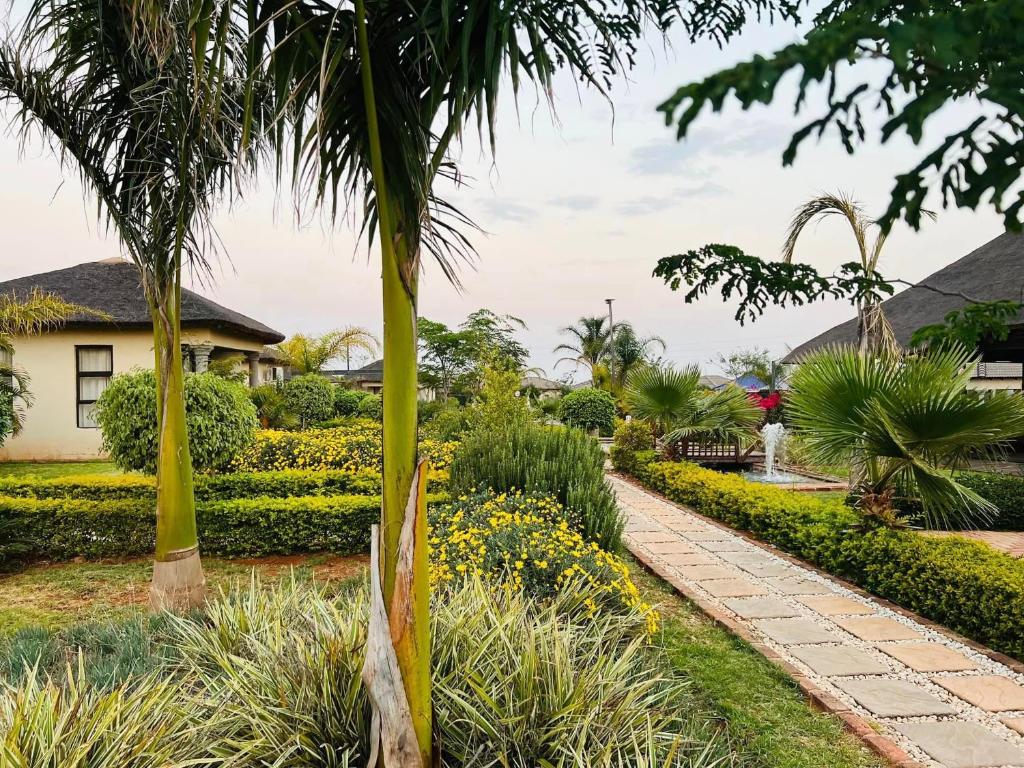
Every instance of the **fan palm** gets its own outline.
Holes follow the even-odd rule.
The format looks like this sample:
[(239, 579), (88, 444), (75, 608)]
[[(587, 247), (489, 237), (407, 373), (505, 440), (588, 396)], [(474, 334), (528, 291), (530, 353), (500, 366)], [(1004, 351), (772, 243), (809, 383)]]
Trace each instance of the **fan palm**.
[(584, 365), (591, 371), (592, 380), (596, 387), (598, 380), (598, 370), (607, 359), (611, 334), (610, 327), (606, 325), (607, 318), (600, 316), (583, 316), (574, 324), (560, 329), (560, 333), (567, 335), (572, 339), (555, 347), (553, 352), (566, 352), (570, 354), (556, 361), (556, 366), (564, 362), (571, 362), (577, 366)]
[[(612, 77), (631, 64), (645, 25), (665, 27), (671, 14), (656, 0), (627, 0), (611, 5), (595, 0), (550, 3), (443, 0), (415, 3), (370, 0), (336, 3), (326, 0), (265, 0), (237, 4), (248, 11), (254, 49), (269, 54), (251, 59), (271, 68), (276, 112), (293, 119), (295, 144), (278, 143), (281, 158), (290, 160), (297, 184), (333, 212), (358, 199), (364, 231), (380, 245), (382, 263), (385, 375), (383, 397), (382, 597), (390, 615), (392, 640), (413, 723), (418, 753), (401, 755), (408, 765), (429, 763), (431, 722), (429, 684), (428, 568), (424, 501), (413, 485), (422, 474), (417, 468), (416, 311), (423, 252), (434, 257), (447, 278), (456, 281), (456, 262), (473, 254), (464, 230), (469, 220), (435, 193), (438, 180), (459, 180), (451, 154), (458, 149), (466, 124), (477, 118), (493, 144), (499, 91), (507, 76), (515, 91), (526, 81), (551, 98), (554, 75), (559, 69), (604, 92)], [(400, 551), (401, 542), (409, 542), (410, 551)]]
[(707, 392), (700, 386), (700, 371), (695, 365), (680, 369), (650, 366), (633, 371), (626, 383), (625, 400), (632, 416), (651, 422), (666, 444), (670, 445), (684, 439), (712, 442), (743, 443), (751, 439), (761, 419), (761, 412), (741, 388), (732, 386), (713, 392)]
[(974, 366), (971, 353), (961, 348), (943, 348), (898, 360), (862, 353), (851, 346), (822, 349), (805, 357), (792, 378), (786, 414), (802, 436), (811, 460), (823, 464), (848, 463), (860, 479), (858, 491), (870, 501), (893, 493), (921, 500), (925, 526), (938, 527), (990, 516), (996, 511), (992, 504), (957, 482), (952, 472), (966, 467), (971, 456), (998, 451), (1007, 441), (1024, 434), (1024, 400), (1017, 391), (980, 393), (966, 389)]
[(185, 421), (180, 332), (181, 274), (183, 266), (207, 275), (207, 255), (216, 244), (209, 225), (210, 207), (239, 180), (239, 147), (243, 113), (252, 124), (260, 123), (260, 112), (243, 98), (259, 89), (233, 74), (245, 61), (247, 35), (232, 24), (231, 9), (221, 4), (189, 0), (172, 3), (123, 3), (116, 0), (34, 0), (11, 42), (0, 45), (0, 100), (15, 104), (24, 141), (37, 131), (97, 197), (100, 217), (115, 230), (125, 251), (138, 268), (153, 324), (158, 400), (157, 536), (151, 597), (154, 607), (188, 608), (203, 599), (204, 581), (198, 552), (192, 472)]
[[(799, 237), (809, 224), (830, 216), (842, 216), (851, 227), (856, 242), (859, 262), (865, 276), (877, 271), (880, 256), (888, 234), (882, 230), (877, 221), (867, 216), (860, 203), (841, 193), (818, 196), (808, 201), (797, 210), (790, 223), (783, 249), (783, 260), (788, 263), (792, 262)], [(899, 350), (892, 328), (884, 314), (878, 297), (867, 297), (858, 305), (858, 334), (859, 346), (862, 351), (891, 354)], [(929, 211), (922, 211), (933, 219), (935, 215)]]
[(320, 373), (331, 360), (345, 356), (348, 362), (353, 350), (371, 355), (376, 354), (379, 348), (379, 340), (368, 330), (354, 325), (317, 336), (296, 334), (276, 347), (284, 355), (286, 364), (298, 374)]

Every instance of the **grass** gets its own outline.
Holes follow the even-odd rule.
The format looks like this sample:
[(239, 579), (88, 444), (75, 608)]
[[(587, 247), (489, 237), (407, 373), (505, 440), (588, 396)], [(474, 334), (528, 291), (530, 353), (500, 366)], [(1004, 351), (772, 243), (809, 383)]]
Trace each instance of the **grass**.
[(692, 679), (696, 700), (724, 721), (742, 765), (782, 768), (880, 768), (887, 764), (872, 753), (855, 737), (847, 732), (837, 718), (812, 710), (794, 682), (778, 668), (742, 641), (710, 621), (693, 604), (677, 595), (668, 584), (644, 571), (635, 560), (633, 577), (648, 601), (657, 606), (664, 619), (661, 642), (671, 664)]
[(72, 475), (112, 475), (122, 473), (112, 462), (102, 461), (83, 461), (79, 462), (0, 462), (0, 477), (15, 477), (34, 476), (42, 478), (54, 478)]

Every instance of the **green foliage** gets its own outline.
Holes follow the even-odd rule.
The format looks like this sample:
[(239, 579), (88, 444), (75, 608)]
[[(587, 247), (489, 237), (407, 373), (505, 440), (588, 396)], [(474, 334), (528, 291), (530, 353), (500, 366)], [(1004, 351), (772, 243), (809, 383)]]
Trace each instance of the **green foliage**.
[(334, 405), (334, 414), (339, 417), (343, 417), (354, 416), (358, 414), (359, 406), (364, 399), (371, 394), (362, 390), (349, 389), (339, 386), (335, 386), (333, 399)]
[(315, 373), (308, 373), (293, 378), (285, 383), (283, 391), (287, 408), (297, 416), (303, 427), (327, 420), (334, 415), (335, 390), (333, 385), (322, 375)]
[(376, 337), (369, 331), (357, 326), (351, 326), (316, 336), (297, 334), (278, 345), (277, 349), (289, 367), (303, 375), (320, 373), (332, 359), (350, 357), (352, 351), (372, 355), (376, 354), (380, 344)]
[(360, 418), (376, 420), (378, 422), (382, 421), (383, 415), (383, 403), (381, 395), (375, 394), (368, 394), (360, 400), (357, 413)]
[(476, 431), (467, 436), (456, 451), (451, 469), (450, 480), (453, 496), (479, 489), (491, 489), (499, 493), (517, 490), (552, 495), (580, 521), (580, 531), (606, 551), (617, 552), (620, 548), (623, 523), (613, 492), (604, 477), (604, 454), (597, 442), (579, 430), (525, 424), (503, 431)]
[(613, 443), (609, 452), (612, 465), (616, 470), (631, 473), (637, 471), (637, 454), (643, 452), (654, 452), (654, 437), (650, 424), (641, 420), (634, 419), (627, 421), (620, 421), (616, 427), (613, 437)]
[(275, 383), (268, 383), (249, 389), (249, 396), (256, 408), (257, 417), (263, 429), (289, 429), (298, 426), (299, 420), (297, 416), (291, 409), (285, 397), (283, 385)]
[(975, 349), (982, 340), (1006, 341), (1009, 334), (1009, 322), (1016, 318), (1024, 306), (1020, 302), (1007, 300), (971, 303), (958, 310), (954, 310), (946, 314), (942, 323), (926, 325), (913, 332), (910, 341), (910, 347), (959, 346), (968, 349)]
[(933, 538), (911, 531), (879, 527), (863, 530), (858, 512), (839, 501), (824, 501), (810, 496), (748, 482), (736, 475), (721, 473), (684, 463), (652, 463), (639, 472), (644, 483), (669, 498), (737, 528), (749, 531), (768, 543), (993, 648), (1019, 658), (1024, 654), (1024, 563), (981, 543), (955, 537)]
[(608, 391), (592, 388), (582, 388), (570, 392), (561, 398), (559, 410), (559, 418), (565, 424), (588, 431), (597, 429), (602, 435), (611, 434), (615, 416), (615, 400)]
[(527, 398), (520, 396), (519, 390), (521, 379), (518, 371), (488, 366), (482, 373), (482, 385), (477, 397), (467, 410), (468, 425), (475, 431), (493, 432), (515, 428), (530, 421), (531, 417)]
[(973, 491), (996, 507), (998, 511), (987, 527), (998, 530), (1015, 531), (1024, 531), (1024, 478), (1012, 475), (984, 472), (964, 472), (957, 475), (957, 481), (963, 486)]
[(245, 358), (239, 354), (208, 360), (207, 372), (241, 385), (248, 385), (249, 375), (245, 362)]
[[(194, 470), (209, 471), (227, 468), (238, 453), (250, 443), (257, 426), (256, 408), (252, 403), (245, 388), (212, 374), (186, 374), (184, 394), (189, 445)], [(103, 444), (114, 462), (123, 470), (155, 474), (157, 457), (156, 378), (154, 372), (150, 370), (115, 375), (97, 402), (97, 419), (103, 434)]]
[(420, 431), (421, 437), (444, 441), (456, 441), (461, 440), (463, 436), (470, 428), (469, 409), (461, 406), (456, 402), (450, 401), (430, 403), (431, 408), (421, 413), (422, 418)]
[[(937, 143), (930, 134), (927, 152), (916, 165), (897, 176), (890, 203), (880, 221), (885, 231), (900, 217), (917, 228), (930, 186), (938, 182), (944, 204), (973, 209), (986, 202), (1003, 215), (1006, 228), (1019, 231), (1024, 200), (1016, 186), (1024, 166), (1024, 107), (1020, 100), (1020, 76), (1024, 63), (1018, 32), (1024, 21), (1024, 7), (1015, 0), (980, 0), (909, 4), (892, 0), (866, 3), (859, 0), (831, 0), (818, 12), (805, 37), (766, 58), (760, 55), (676, 90), (659, 108), (670, 122), (678, 122), (678, 135), (684, 137), (705, 107), (720, 112), (733, 95), (745, 109), (758, 103), (769, 104), (784, 90), (777, 87), (789, 72), (801, 72), (796, 104), (798, 110), (818, 101), (805, 98), (816, 83), (825, 83), (826, 102), (821, 115), (797, 132), (782, 156), (785, 165), (794, 161), (799, 146), (810, 137), (837, 133), (849, 153), (868, 138), (865, 116), (877, 110), (886, 113), (880, 134), (883, 142), (904, 133), (917, 145), (924, 140), (924, 124), (949, 103), (973, 103), (960, 124)], [(770, 5), (792, 11), (796, 4), (784, 0)]]
[(848, 464), (860, 492), (867, 500), (891, 493), (920, 500), (925, 524), (935, 528), (992, 516), (996, 511), (992, 504), (953, 478), (949, 470), (966, 468), (969, 458), (997, 448), (1024, 432), (1024, 400), (1015, 392), (977, 393), (966, 389), (973, 367), (973, 355), (961, 348), (944, 347), (897, 360), (885, 356), (865, 355), (852, 348), (830, 348), (807, 355), (791, 378), (788, 413), (792, 424), (800, 430), (805, 450), (815, 465)]
[(569, 362), (587, 367), (591, 372), (593, 384), (597, 385), (598, 380), (594, 370), (606, 362), (609, 348), (610, 330), (606, 323), (608, 318), (603, 316), (583, 316), (574, 324), (560, 329), (561, 333), (570, 337), (570, 341), (556, 346), (553, 351), (568, 353), (566, 357), (561, 358), (555, 363)]

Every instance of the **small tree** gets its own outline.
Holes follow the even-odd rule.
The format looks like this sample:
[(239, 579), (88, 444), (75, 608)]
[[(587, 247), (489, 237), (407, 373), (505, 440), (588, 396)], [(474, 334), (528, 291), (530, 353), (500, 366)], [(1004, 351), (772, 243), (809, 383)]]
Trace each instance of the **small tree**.
[(615, 403), (611, 394), (604, 390), (593, 388), (584, 388), (567, 393), (560, 401), (559, 418), (566, 424), (588, 431), (597, 430), (602, 434), (611, 434), (615, 415)]
[(361, 402), (370, 395), (366, 391), (347, 389), (340, 386), (335, 386), (333, 398), (334, 406), (334, 414), (341, 417), (350, 416), (355, 416), (358, 412)]
[(284, 386), (284, 399), (289, 409), (298, 417), (301, 427), (305, 428), (311, 424), (329, 419), (334, 414), (334, 386), (324, 377), (314, 372), (290, 379)]

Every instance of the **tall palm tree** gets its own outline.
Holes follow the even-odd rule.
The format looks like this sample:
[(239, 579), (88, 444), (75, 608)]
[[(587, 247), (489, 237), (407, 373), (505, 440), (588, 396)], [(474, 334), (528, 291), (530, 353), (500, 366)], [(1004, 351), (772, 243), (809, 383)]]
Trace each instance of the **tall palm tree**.
[(616, 391), (620, 391), (628, 379), (630, 373), (642, 366), (651, 362), (653, 349), (659, 348), (663, 353), (666, 349), (666, 342), (658, 336), (640, 337), (629, 322), (618, 322), (615, 326), (610, 345), (609, 355), (613, 358), (613, 386)]
[(0, 445), (10, 435), (17, 435), (23, 428), (25, 409), (31, 405), (32, 399), (29, 389), (30, 379), (26, 371), (14, 363), (14, 337), (33, 335), (56, 329), (76, 315), (102, 317), (102, 313), (64, 300), (56, 295), (35, 289), (22, 298), (14, 294), (0, 295), (0, 395), (3, 399), (0, 421)]
[[(381, 720), (384, 754), (394, 765), (428, 765), (432, 748), (429, 682), (428, 569), (422, 468), (418, 467), (416, 429), (417, 306), (422, 255), (433, 256), (448, 279), (456, 281), (456, 262), (472, 255), (465, 216), (442, 199), (435, 188), (438, 182), (459, 181), (452, 158), (467, 124), (477, 118), (493, 145), (499, 92), (507, 75), (515, 90), (526, 81), (551, 98), (554, 75), (560, 69), (604, 93), (612, 77), (631, 64), (645, 26), (665, 27), (670, 16), (655, 0), (629, 0), (611, 5), (595, 0), (552, 3), (439, 0), (422, 3), (363, 0), (337, 4), (324, 0), (257, 0), (243, 5), (249, 12), (254, 48), (269, 55), (250, 59), (270, 66), (278, 113), (294, 119), (295, 146), (279, 145), (282, 157), (290, 161), (299, 186), (335, 213), (357, 199), (363, 211), (362, 229), (381, 246), (385, 364), (383, 500), (380, 555), (380, 606), (375, 605), (370, 659), (384, 667), (368, 670), (369, 686), (380, 713), (390, 704), (412, 716), (408, 731), (405, 718)], [(404, 692), (383, 685), (385, 679), (398, 677)], [(390, 633), (379, 634), (380, 618), (390, 622)]]
[(683, 369), (649, 366), (634, 371), (627, 381), (624, 398), (632, 416), (650, 422), (666, 444), (671, 445), (683, 439), (692, 439), (719, 443), (746, 442), (755, 436), (755, 430), (762, 417), (759, 409), (741, 388), (732, 386), (713, 392), (707, 392), (700, 386), (700, 370), (694, 365)]
[(208, 254), (217, 246), (209, 222), (212, 204), (239, 181), (242, 116), (257, 125), (261, 112), (244, 102), (247, 80), (233, 75), (245, 63), (246, 35), (231, 24), (231, 7), (197, 0), (127, 4), (114, 0), (33, 0), (12, 42), (0, 45), (0, 100), (14, 103), (25, 141), (36, 132), (51, 144), (66, 167), (72, 168), (98, 200), (99, 216), (116, 231), (123, 248), (138, 268), (152, 320), (158, 396), (157, 530), (151, 600), (153, 607), (188, 608), (204, 599), (205, 585), (198, 549), (191, 461), (186, 431), (180, 333), (181, 275), (184, 265), (206, 275)]
[(571, 362), (577, 366), (582, 365), (590, 370), (593, 384), (597, 385), (600, 374), (600, 368), (607, 359), (611, 334), (610, 327), (606, 325), (607, 318), (602, 316), (583, 316), (573, 325), (563, 327), (559, 332), (570, 337), (571, 341), (556, 346), (553, 351), (570, 353), (556, 361), (556, 366), (564, 362)]
[(368, 330), (357, 326), (349, 326), (344, 328), (328, 332), (319, 336), (296, 334), (276, 347), (284, 355), (286, 364), (299, 374), (320, 373), (330, 361), (344, 356), (349, 364), (352, 350), (372, 355), (376, 355), (380, 345), (379, 339)]
[[(808, 201), (797, 210), (790, 223), (783, 249), (783, 261), (792, 263), (796, 246), (801, 234), (809, 224), (831, 216), (840, 216), (846, 220), (852, 230), (857, 248), (858, 260), (865, 274), (876, 272), (887, 234), (879, 225), (878, 221), (867, 216), (860, 203), (842, 193), (821, 195)], [(863, 298), (858, 306), (858, 332), (859, 346), (862, 351), (892, 354), (899, 350), (891, 325), (885, 316), (878, 297)], [(934, 218), (932, 211), (923, 211), (929, 217)]]
[(966, 389), (974, 367), (973, 353), (960, 348), (943, 347), (899, 360), (864, 353), (851, 346), (819, 350), (805, 357), (792, 377), (786, 415), (799, 431), (813, 462), (824, 464), (848, 464), (859, 479), (856, 487), (867, 509), (892, 501), (893, 494), (920, 500), (927, 527), (942, 527), (954, 522), (968, 523), (995, 513), (993, 505), (957, 482), (952, 472), (967, 467), (969, 458), (994, 451), (1024, 433), (1024, 401), (1017, 392), (976, 392)]

